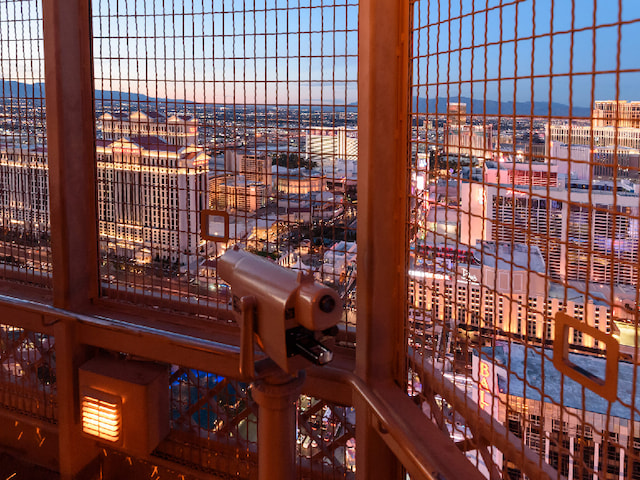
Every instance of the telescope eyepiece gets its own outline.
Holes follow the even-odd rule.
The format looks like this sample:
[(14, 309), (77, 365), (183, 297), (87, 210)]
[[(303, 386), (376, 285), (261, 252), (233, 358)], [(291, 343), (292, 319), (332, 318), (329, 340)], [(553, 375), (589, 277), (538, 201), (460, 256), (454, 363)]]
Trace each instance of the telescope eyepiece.
[(336, 306), (336, 303), (333, 297), (329, 295), (325, 295), (320, 299), (319, 306), (320, 310), (325, 313), (332, 313)]

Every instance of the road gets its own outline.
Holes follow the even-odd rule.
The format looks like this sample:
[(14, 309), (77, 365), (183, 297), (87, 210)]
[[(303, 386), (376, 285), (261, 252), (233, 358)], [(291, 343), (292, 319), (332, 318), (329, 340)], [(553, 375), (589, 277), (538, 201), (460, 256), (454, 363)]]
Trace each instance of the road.
[(186, 275), (160, 276), (153, 274), (147, 274), (115, 269), (111, 267), (101, 266), (101, 279), (105, 287), (149, 296), (151, 298), (160, 298), (180, 301), (216, 303), (226, 305), (230, 297), (226, 290), (218, 291), (214, 289), (214, 279), (210, 280), (210, 285), (201, 285), (197, 283), (191, 283)]

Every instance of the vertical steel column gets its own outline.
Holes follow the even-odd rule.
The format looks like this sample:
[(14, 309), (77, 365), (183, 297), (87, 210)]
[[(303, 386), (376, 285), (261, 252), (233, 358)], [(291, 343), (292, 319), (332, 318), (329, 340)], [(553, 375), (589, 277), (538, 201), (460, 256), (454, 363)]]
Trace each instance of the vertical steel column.
[(54, 305), (66, 309), (82, 307), (98, 295), (98, 281), (95, 156), (91, 40), (90, 0), (48, 0), (43, 2), (46, 101), (51, 231), (53, 266)]
[(294, 480), (296, 475), (296, 402), (300, 394), (305, 375), (302, 371), (299, 376), (294, 378), (284, 372), (280, 375), (276, 374), (256, 381), (252, 385), (252, 395), (259, 407), (258, 416), (258, 463), (260, 480)]
[(56, 378), (58, 402), (59, 432), (59, 449), (60, 475), (63, 480), (70, 480), (76, 478), (82, 478), (87, 471), (87, 467), (97, 456), (99, 451), (95, 442), (82, 436), (79, 408), (78, 368), (88, 357), (88, 349), (80, 345), (77, 340), (76, 326), (68, 321), (62, 320), (55, 325), (54, 334), (56, 341)]
[[(407, 163), (407, 147), (409, 49), (408, 45), (410, 1), (406, 0), (371, 0), (360, 3), (359, 26), (358, 119), (359, 125), (358, 208), (358, 269), (356, 374), (368, 383), (383, 384), (390, 388), (402, 388), (392, 383), (401, 379), (404, 371), (404, 328), (406, 287)], [(359, 478), (399, 478), (400, 464), (378, 434), (379, 427), (374, 415), (365, 402), (358, 400), (356, 404), (357, 472)]]
[[(51, 232), (53, 270), (54, 306), (67, 309), (80, 309), (98, 295), (98, 282), (95, 162), (91, 36), (90, 0), (48, 0), (43, 2), (45, 77)], [(72, 479), (86, 473), (86, 468), (97, 455), (96, 444), (82, 436), (79, 420), (78, 366), (86, 357), (87, 349), (78, 343), (75, 325), (61, 321), (55, 326), (57, 386), (59, 410), (59, 446), (60, 472), (63, 479)]]

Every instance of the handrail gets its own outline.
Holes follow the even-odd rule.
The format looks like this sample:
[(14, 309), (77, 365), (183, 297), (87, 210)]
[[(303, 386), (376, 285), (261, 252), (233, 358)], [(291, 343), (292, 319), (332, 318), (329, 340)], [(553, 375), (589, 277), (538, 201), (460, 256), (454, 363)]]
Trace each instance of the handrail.
[(378, 420), (378, 431), (383, 439), (415, 480), (421, 478), (432, 480), (457, 479), (476, 480), (484, 479), (483, 475), (478, 471), (455, 445), (452, 440), (422, 413), (418, 406), (414, 404), (408, 396), (404, 394), (399, 386), (390, 382), (367, 384), (357, 377), (353, 375), (350, 380), (354, 390), (368, 404)]
[[(375, 418), (379, 435), (413, 477), (426, 479), (483, 478), (448, 436), (426, 417), (396, 383), (381, 380), (367, 383), (353, 372), (353, 359), (349, 359), (340, 348), (336, 364), (321, 368), (310, 368), (308, 377), (313, 395), (320, 395), (325, 388), (332, 385), (341, 387), (329, 395), (337, 403), (354, 404), (358, 398), (365, 403)], [(0, 294), (0, 310), (7, 313), (5, 322), (48, 333), (53, 331), (52, 324), (59, 322), (70, 322), (76, 326), (80, 343), (133, 354), (156, 360), (209, 371), (232, 378), (239, 378), (239, 346), (215, 340), (215, 329), (208, 338), (199, 338), (184, 332), (135, 323), (113, 315), (71, 312), (36, 301)], [(522, 470), (531, 478), (556, 477), (558, 472), (549, 465), (540, 463), (539, 457), (495, 419), (485, 412), (479, 411), (475, 402), (443, 377), (429, 371), (433, 368), (428, 359), (420, 357), (413, 367), (433, 392), (442, 396), (465, 418), (474, 433), (512, 458), (523, 459)], [(409, 357), (414, 361), (417, 354), (409, 350)]]
[(529, 447), (523, 444), (521, 440), (488, 413), (478, 407), (477, 403), (461, 390), (451, 381), (444, 376), (442, 371), (433, 364), (430, 359), (424, 357), (410, 349), (408, 353), (408, 358), (413, 361), (412, 366), (423, 382), (435, 393), (443, 397), (465, 420), (473, 432), (489, 444), (496, 447), (507, 456), (523, 461), (520, 465), (522, 472), (530, 478), (558, 478), (558, 472), (551, 465), (540, 461), (539, 455)]

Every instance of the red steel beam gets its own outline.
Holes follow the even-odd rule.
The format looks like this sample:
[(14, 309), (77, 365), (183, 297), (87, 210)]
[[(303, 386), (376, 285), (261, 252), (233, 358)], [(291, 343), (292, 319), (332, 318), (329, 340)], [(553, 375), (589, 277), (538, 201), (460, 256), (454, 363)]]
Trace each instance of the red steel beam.
[(413, 367), (420, 377), (423, 383), (429, 387), (431, 391), (443, 397), (464, 419), (471, 431), (487, 446), (494, 446), (510, 458), (517, 459), (521, 462), (519, 467), (527, 477), (539, 479), (552, 478), (558, 478), (558, 472), (550, 465), (542, 461), (539, 455), (512, 433), (505, 426), (479, 407), (465, 392), (455, 386), (453, 382), (445, 377), (440, 369), (434, 366), (429, 359), (423, 358), (417, 353), (409, 352), (409, 356), (414, 358)]
[(53, 264), (54, 305), (63, 308), (82, 308), (98, 295), (98, 262), (97, 249), (95, 138), (94, 124), (90, 3), (86, 0), (48, 0), (43, 3), (47, 133), (50, 194), (51, 241)]
[[(85, 308), (98, 294), (98, 276), (95, 155), (90, 3), (86, 0), (50, 0), (43, 3), (43, 20), (46, 103), (52, 257), (53, 261), (53, 302), (56, 307), (75, 310)], [(78, 331), (73, 319), (66, 319), (55, 324), (57, 362), (56, 366), (59, 413), (59, 444), (60, 474), (63, 479), (76, 478), (97, 456), (96, 444), (82, 437), (79, 419), (79, 404), (77, 367), (90, 351), (78, 341)]]
[[(406, 277), (405, 272), (406, 259), (407, 177), (408, 59), (409, 3), (395, 0), (372, 0), (359, 3), (359, 26), (358, 116), (359, 130), (358, 203), (358, 279), (356, 348), (356, 373), (366, 383), (382, 380), (389, 386), (396, 380), (402, 381), (404, 368), (403, 351), (403, 320), (405, 316)], [(359, 453), (356, 457), (358, 476), (364, 478), (401, 478), (401, 469), (397, 458), (381, 436), (376, 425), (378, 421), (369, 403), (359, 396), (355, 403), (357, 419), (356, 439)]]

